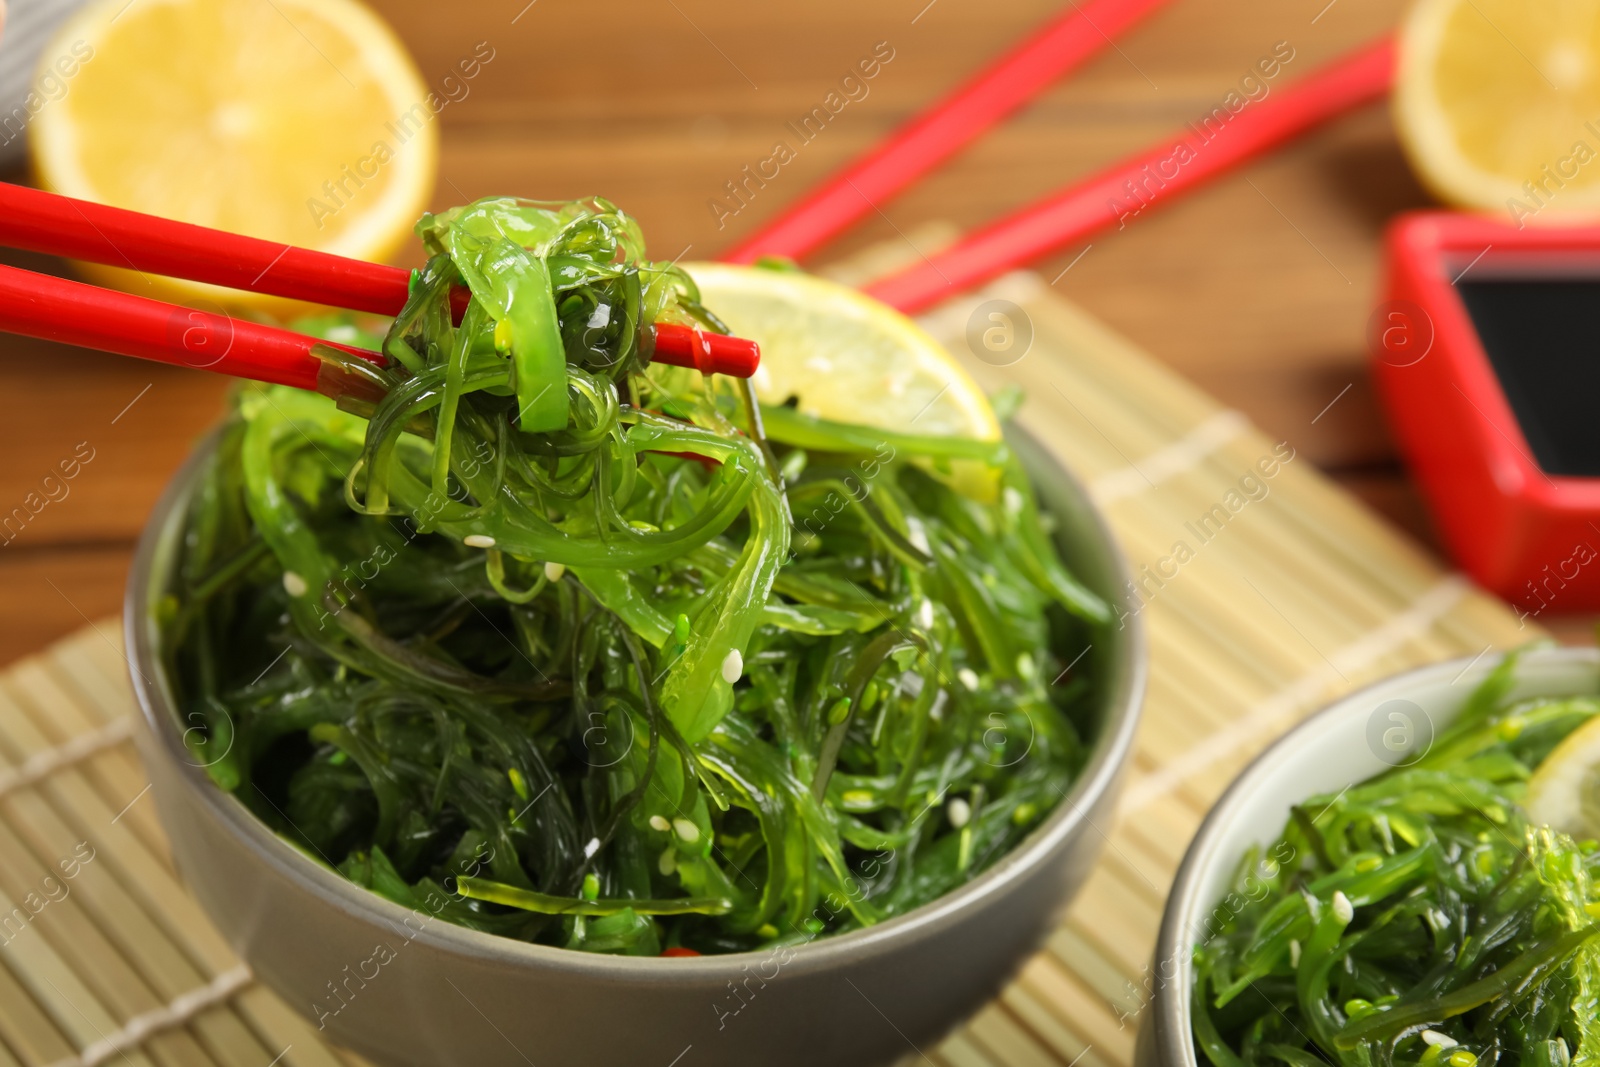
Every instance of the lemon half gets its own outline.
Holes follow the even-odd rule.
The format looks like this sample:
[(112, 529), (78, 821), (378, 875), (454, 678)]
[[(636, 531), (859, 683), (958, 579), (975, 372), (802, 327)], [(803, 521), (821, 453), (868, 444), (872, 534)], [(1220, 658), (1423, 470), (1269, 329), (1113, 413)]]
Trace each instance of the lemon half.
[[(685, 268), (699, 286), (704, 303), (737, 334), (760, 343), (763, 361), (751, 382), (763, 403), (781, 404), (793, 399), (802, 413), (828, 420), (868, 426), (910, 436), (954, 436), (994, 442), (1001, 437), (1001, 426), (983, 390), (935, 339), (905, 315), (847, 286), (800, 272), (711, 263), (692, 263)], [(993, 470), (971, 462), (957, 462), (948, 478), (956, 489), (982, 499), (992, 498), (998, 489)]]
[(1423, 181), (1441, 198), (1455, 205), (1505, 213), (1519, 225), (1600, 215), (1600, 0), (1419, 0), (1402, 29), (1394, 108), (1397, 126), (1408, 155)]
[[(63, 95), (42, 107), (32, 127), (33, 160), (40, 184), (65, 195), (362, 259), (384, 260), (406, 242), (431, 193), (438, 159), (438, 105), (403, 46), (385, 22), (357, 0), (109, 0), (91, 4), (65, 24), (44, 55), (48, 68), (69, 56), (72, 70)], [(273, 301), (206, 286), (150, 278), (124, 270), (90, 269), (102, 281), (142, 294), (178, 300), (200, 293), (231, 306), (271, 306)]]
[(1600, 718), (1595, 718), (1565, 738), (1538, 767), (1528, 783), (1523, 804), (1533, 822), (1553, 827), (1580, 840), (1600, 838)]

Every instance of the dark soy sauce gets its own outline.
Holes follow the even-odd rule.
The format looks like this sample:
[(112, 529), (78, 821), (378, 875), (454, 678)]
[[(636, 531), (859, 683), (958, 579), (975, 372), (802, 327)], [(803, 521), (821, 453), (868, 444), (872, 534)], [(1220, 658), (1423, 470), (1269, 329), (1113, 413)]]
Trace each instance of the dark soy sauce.
[(1600, 476), (1600, 332), (1600, 278), (1465, 279), (1456, 285), (1491, 363), (1539, 466), (1549, 474), (1572, 476)]

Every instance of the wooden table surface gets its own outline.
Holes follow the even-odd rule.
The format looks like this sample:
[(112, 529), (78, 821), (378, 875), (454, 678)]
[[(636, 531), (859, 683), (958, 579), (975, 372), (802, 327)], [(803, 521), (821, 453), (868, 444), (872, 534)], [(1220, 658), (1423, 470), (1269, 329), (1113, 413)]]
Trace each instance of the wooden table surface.
[[(815, 0), (802, 5), (706, 0), (637, 0), (603, 5), (562, 0), (493, 0), (471, 4), (378, 0), (433, 83), (484, 40), (496, 50), (465, 99), (445, 110), (438, 206), (496, 193), (551, 199), (604, 194), (639, 217), (658, 257), (710, 258), (1060, 8), (1060, 0)], [(1431, 543), (1426, 515), (1396, 457), (1365, 368), (1363, 334), (1378, 282), (1380, 229), (1394, 212), (1428, 203), (1406, 166), (1382, 105), (1334, 123), (1284, 152), (1100, 236), (1056, 285), (1066, 295), (1308, 457), (1405, 529)], [(64, 458), (92, 455), (76, 478), (0, 551), (0, 663), (117, 610), (133, 543), (164, 483), (220, 409), (226, 382), (206, 375), (9, 338), (0, 343), (6, 395), (0, 514), (21, 503)], [(904, 239), (935, 219), (972, 227), (1085, 174), (1214, 107), (1258, 61), (1285, 42), (1294, 53), (1277, 86), (1392, 28), (1399, 9), (1391, 0), (1180, 0), (827, 251), (819, 263), (874, 242)], [(735, 216), (721, 218), (708, 204), (745, 165), (755, 163), (882, 41), (894, 52), (862, 100), (851, 104)], [(1072, 262), (1081, 245), (1039, 265), (1048, 279)], [(9, 254), (7, 261), (54, 270), (59, 265)]]

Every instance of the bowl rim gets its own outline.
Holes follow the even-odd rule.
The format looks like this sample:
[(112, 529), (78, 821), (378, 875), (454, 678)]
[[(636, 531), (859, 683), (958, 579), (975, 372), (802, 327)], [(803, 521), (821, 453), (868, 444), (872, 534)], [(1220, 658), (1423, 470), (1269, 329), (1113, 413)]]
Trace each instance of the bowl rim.
[[(1131, 751), (1142, 710), (1148, 675), (1147, 638), (1139, 604), (1132, 600), (1129, 564), (1104, 515), (1080, 480), (1038, 437), (1014, 422), (1006, 428), (1035, 463), (1044, 464), (1079, 506), (1083, 534), (1097, 543), (1107, 565), (1106, 581), (1114, 593), (1106, 598), (1122, 634), (1104, 699), (1101, 732), (1081, 773), (1047, 819), (988, 870), (934, 900), (876, 925), (789, 946), (786, 968), (824, 971), (853, 959), (878, 955), (930, 935), (962, 913), (1001, 893), (1076, 836), (1081, 826), (1092, 823), (1087, 810), (1114, 788)], [(235, 797), (219, 790), (183, 746), (171, 693), (157, 653), (158, 640), (148, 596), (158, 558), (220, 436), (220, 426), (204, 435), (167, 485), (142, 530), (132, 563), (124, 600), (123, 623), (131, 681), (145, 732), (171, 761), (184, 788), (202, 798), (246, 847), (279, 877), (359, 920), (395, 927), (414, 912), (357, 885), (314, 860), (271, 830)], [(429, 923), (410, 940), (475, 961), (521, 965), (619, 982), (657, 983), (691, 972), (700, 977), (739, 977), (753, 962), (770, 959), (774, 948), (692, 957), (638, 957), (591, 953), (525, 942), (448, 923)]]
[[(1165, 1067), (1200, 1067), (1201, 1061), (1193, 1039), (1191, 1012), (1193, 972), (1188, 953), (1192, 950), (1183, 919), (1199, 902), (1200, 884), (1215, 864), (1230, 858), (1219, 855), (1223, 832), (1280, 754), (1301, 744), (1328, 722), (1349, 713), (1383, 690), (1432, 680), (1434, 676), (1463, 676), (1484, 659), (1485, 652), (1413, 667), (1378, 678), (1339, 696), (1302, 719), (1250, 760), (1211, 806), (1192, 839), (1175, 874), (1163, 912), (1152, 960), (1153, 991), (1144, 1009), (1151, 1013), (1150, 1027), (1142, 1030), (1140, 1039), (1153, 1041), (1152, 1056), (1138, 1055), (1137, 1063)], [(1600, 646), (1556, 646), (1501, 649), (1481, 668), (1486, 675), (1509, 652), (1521, 653), (1520, 665), (1545, 659), (1572, 660), (1600, 666)], [(1172, 979), (1161, 978), (1161, 963), (1180, 959)]]

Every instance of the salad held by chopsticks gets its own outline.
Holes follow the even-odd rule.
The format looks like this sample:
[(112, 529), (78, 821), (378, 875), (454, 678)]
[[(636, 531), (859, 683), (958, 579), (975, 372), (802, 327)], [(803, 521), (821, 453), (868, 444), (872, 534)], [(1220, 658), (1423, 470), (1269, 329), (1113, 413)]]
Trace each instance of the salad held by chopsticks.
[[(286, 387), (244, 387), (191, 502), (175, 586), (160, 605), (170, 673), (195, 762), (304, 853), (391, 900), (479, 930), (580, 950), (645, 955), (753, 950), (881, 923), (972, 879), (1028, 834), (1061, 800), (1084, 762), (1097, 657), (1088, 651), (1110, 613), (1060, 562), (1026, 475), (1003, 441), (827, 420), (785, 397), (759, 399), (751, 384), (651, 363), (651, 326), (668, 323), (727, 333), (688, 270), (648, 260), (637, 224), (605, 201), (550, 205), (496, 198), (424, 218), (417, 229), (431, 257), (382, 342), (385, 368), (329, 347), (321, 354), (361, 384), (338, 401)], [(752, 267), (740, 284), (789, 293), (782, 274)], [(360, 341), (352, 323), (327, 320), (330, 339)], [(458, 324), (450, 304), (457, 285), (473, 296)]]

